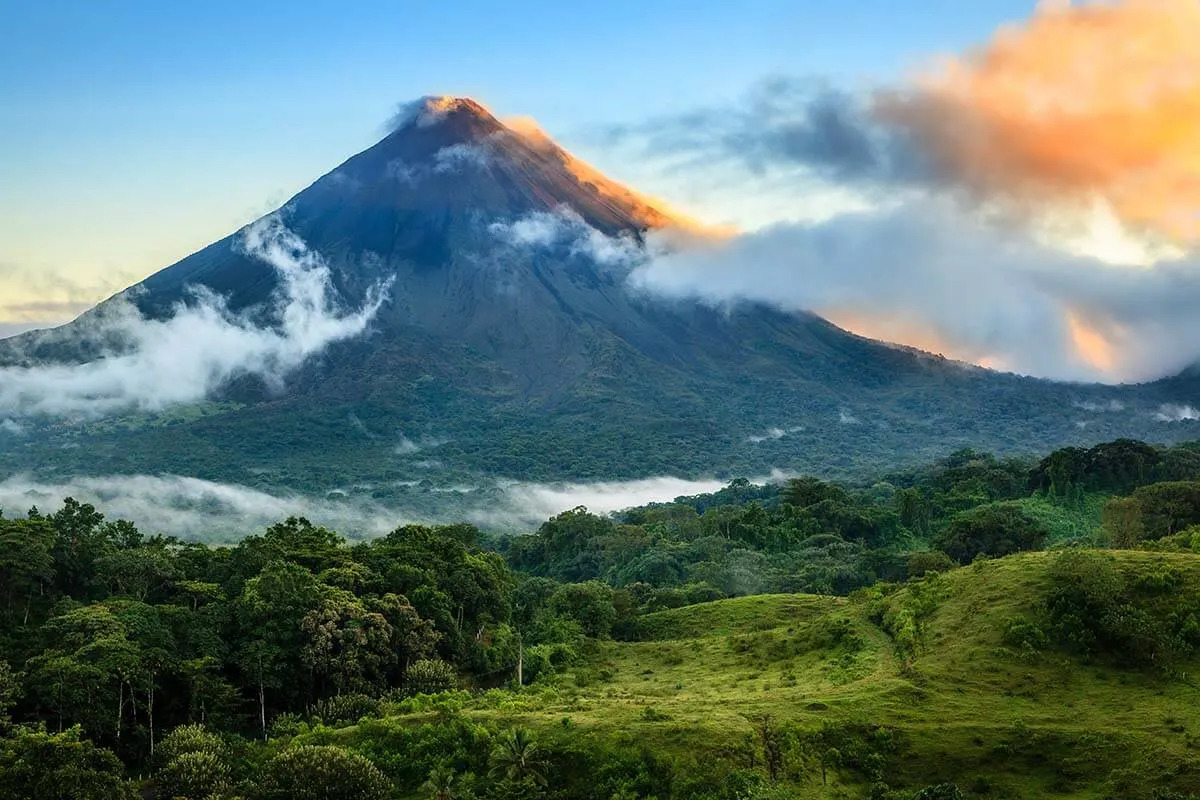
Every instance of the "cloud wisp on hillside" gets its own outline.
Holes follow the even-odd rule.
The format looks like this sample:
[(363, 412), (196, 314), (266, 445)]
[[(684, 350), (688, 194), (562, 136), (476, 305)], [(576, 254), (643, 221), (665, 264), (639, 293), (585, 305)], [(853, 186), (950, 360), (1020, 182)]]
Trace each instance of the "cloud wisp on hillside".
[(34, 415), (93, 417), (126, 410), (159, 410), (171, 404), (203, 400), (234, 376), (255, 375), (277, 387), (302, 362), (334, 342), (359, 335), (365, 330), (386, 298), (387, 286), (375, 286), (361, 307), (352, 311), (338, 308), (327, 267), (317, 253), (313, 252), (274, 215), (245, 228), (238, 241), (246, 253), (273, 266), (279, 283), (270, 313), (275, 324), (265, 325), (230, 311), (220, 296), (194, 288), (190, 303), (177, 305), (168, 319), (144, 318), (127, 298), (119, 298), (81, 322), (78, 335), (115, 344), (103, 357), (80, 364), (38, 364), (0, 368), (0, 415), (15, 417)]

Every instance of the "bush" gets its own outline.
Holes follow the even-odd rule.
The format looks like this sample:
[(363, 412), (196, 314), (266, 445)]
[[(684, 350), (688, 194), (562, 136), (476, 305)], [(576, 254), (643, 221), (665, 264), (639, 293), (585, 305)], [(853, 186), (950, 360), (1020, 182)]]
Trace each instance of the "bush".
[(526, 649), (524, 655), (523, 678), (526, 683), (534, 682), (540, 677), (552, 674), (574, 662), (578, 656), (576, 649), (570, 645), (560, 644), (540, 644)]
[(956, 562), (948, 555), (941, 551), (925, 551), (912, 553), (908, 558), (907, 573), (910, 578), (919, 578), (930, 572), (945, 572), (957, 566)]
[(255, 796), (259, 800), (388, 800), (392, 787), (384, 775), (369, 760), (357, 754), (336, 746), (299, 746), (284, 750), (267, 763), (262, 772)]
[(278, 715), (274, 718), (270, 726), (270, 736), (277, 738), (294, 736), (308, 729), (307, 724), (300, 715), (290, 712), (286, 712)]
[(158, 796), (175, 800), (202, 800), (214, 796), (224, 796), (228, 790), (232, 779), (232, 771), (228, 762), (220, 755), (207, 751), (183, 752), (169, 761), (157, 774)]
[(378, 700), (362, 694), (344, 694), (321, 700), (314, 704), (310, 710), (312, 716), (328, 725), (353, 723), (364, 717), (374, 717), (379, 715), (380, 709), (380, 704)]
[(1024, 617), (1017, 617), (1008, 621), (1001, 639), (1006, 646), (1014, 649), (1023, 657), (1027, 659), (1033, 659), (1049, 644), (1049, 640), (1045, 632), (1040, 626)]
[(200, 724), (190, 724), (177, 727), (164, 737), (157, 747), (156, 756), (163, 765), (185, 754), (198, 753), (207, 753), (223, 759), (228, 755), (228, 749), (223, 739)]
[(131, 783), (124, 779), (122, 764), (111, 751), (96, 747), (91, 741), (84, 739), (78, 726), (56, 735), (34, 728), (18, 727), (10, 738), (0, 739), (0, 798), (70, 798), (74, 800), (136, 800), (137, 795)]
[(1178, 591), (1180, 578), (1168, 569), (1141, 575), (1130, 582), (1117, 570), (1111, 558), (1099, 553), (1083, 551), (1068, 551), (1058, 556), (1051, 568), (1052, 585), (1045, 603), (1050, 632), (1058, 642), (1086, 656), (1102, 656), (1128, 664), (1143, 666), (1164, 666), (1174, 659), (1192, 654), (1200, 644), (1200, 605), (1192, 593)]
[(458, 688), (457, 673), (451, 665), (439, 659), (423, 659), (412, 664), (406, 672), (403, 688), (404, 694), (408, 696), (414, 696), (420, 694), (437, 694), (454, 690)]
[(913, 800), (964, 800), (964, 796), (956, 784), (950, 783), (946, 783), (927, 787), (919, 791), (913, 795)]

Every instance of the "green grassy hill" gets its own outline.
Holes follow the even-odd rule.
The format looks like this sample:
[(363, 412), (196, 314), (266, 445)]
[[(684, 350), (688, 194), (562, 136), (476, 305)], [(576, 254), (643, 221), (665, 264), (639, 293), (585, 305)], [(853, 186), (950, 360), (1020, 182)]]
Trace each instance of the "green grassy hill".
[[(726, 784), (726, 796), (818, 798), (911, 797), (924, 786), (953, 782), (967, 798), (1176, 798), (1199, 794), (1200, 693), (1190, 675), (1197, 664), (1184, 662), (1153, 668), (1121, 666), (1098, 655), (1088, 659), (1047, 643), (1038, 654), (1018, 651), (1005, 633), (1014, 618), (1037, 619), (1058, 553), (1040, 552), (987, 561), (915, 582), (894, 591), (866, 590), (849, 598), (785, 595), (736, 598), (643, 616), (638, 641), (597, 643), (584, 662), (518, 692), (498, 691), (402, 708), (399, 715), (335, 731), (326, 729), (301, 734), (300, 739), (333, 740), (371, 752), (384, 752), (387, 737), (412, 737), (421, 726), (455, 725), (494, 730), (520, 725), (531, 729), (555, 765), (553, 782), (596, 787), (618, 774), (634, 776), (630, 797), (690, 797), (693, 790)], [(1146, 601), (1168, 616), (1200, 588), (1200, 555), (1112, 552), (1113, 566), (1131, 585), (1144, 585), (1146, 576), (1171, 575), (1177, 590)], [(769, 782), (768, 738), (775, 741), (777, 782)]]

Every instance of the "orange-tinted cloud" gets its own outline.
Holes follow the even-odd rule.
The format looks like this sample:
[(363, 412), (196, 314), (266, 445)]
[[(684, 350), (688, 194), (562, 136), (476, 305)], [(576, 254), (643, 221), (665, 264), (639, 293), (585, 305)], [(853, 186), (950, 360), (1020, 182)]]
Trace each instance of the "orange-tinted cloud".
[(877, 111), (882, 121), (908, 129), (944, 175), (988, 197), (1002, 195), (1022, 201), (1107, 200), (1124, 222), (1184, 241), (1195, 241), (1200, 232), (1200, 0), (1125, 0), (1079, 4), (1044, 2), (1025, 25), (1002, 28), (986, 46), (964, 57), (949, 59), (910, 92), (886, 92), (878, 98)]
[(1084, 362), (1094, 368), (1101, 374), (1108, 376), (1114, 375), (1118, 362), (1117, 347), (1104, 332), (1087, 322), (1076, 311), (1066, 310), (1065, 315), (1067, 328), (1076, 352)]

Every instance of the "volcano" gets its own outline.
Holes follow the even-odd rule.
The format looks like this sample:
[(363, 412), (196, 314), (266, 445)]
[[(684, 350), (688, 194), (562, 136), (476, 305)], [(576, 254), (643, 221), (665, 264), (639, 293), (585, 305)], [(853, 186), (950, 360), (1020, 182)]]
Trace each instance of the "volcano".
[[(384, 139), (317, 180), (272, 215), (323, 257), (340, 302), (355, 306), (385, 283), (388, 294), (365, 334), (331, 344), (273, 386), (248, 375), (230, 380), (206, 401), (183, 410), (45, 425), (40, 434), (0, 447), (0, 470), (38, 473), (171, 473), (312, 490), (356, 486), (384, 496), (393, 486), (439, 486), (452, 478), (613, 479), (660, 475), (762, 475), (772, 469), (833, 475), (926, 460), (965, 446), (1013, 453), (1132, 435), (1150, 439), (1183, 438), (1191, 427), (1155, 423), (1152, 409), (1178, 398), (1179, 382), (1137, 387), (1067, 385), (1003, 374), (850, 334), (819, 317), (749, 304), (721, 307), (655, 297), (631, 290), (627, 275), (649, 238), (708, 236), (708, 232), (599, 174), (529, 126), (506, 125), (471, 99), (438, 97), (411, 104)], [(278, 290), (279, 274), (245, 252), (235, 233), (159, 272), (119, 296), (150, 319), (167, 318), (201, 288), (223, 298), (231, 312), (254, 314)], [(44, 360), (88, 357), (80, 323), (8, 341), (0, 358)]]

